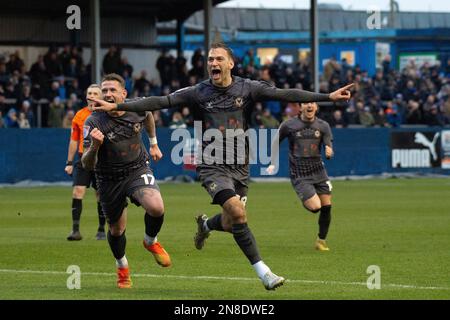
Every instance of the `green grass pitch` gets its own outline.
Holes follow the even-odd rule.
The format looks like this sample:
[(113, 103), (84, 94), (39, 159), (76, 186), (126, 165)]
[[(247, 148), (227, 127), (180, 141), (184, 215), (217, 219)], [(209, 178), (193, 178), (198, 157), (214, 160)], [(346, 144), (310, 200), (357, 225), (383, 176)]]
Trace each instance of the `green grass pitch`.
[[(288, 279), (284, 286), (271, 292), (265, 290), (246, 259), (235, 244), (231, 235), (217, 232), (211, 235), (202, 251), (195, 250), (192, 238), (196, 230), (194, 216), (202, 211), (210, 215), (218, 212), (219, 207), (210, 205), (209, 195), (197, 184), (161, 184), (166, 209), (165, 223), (158, 238), (172, 256), (173, 266), (167, 269), (160, 268), (141, 244), (144, 228), (142, 208), (129, 205), (127, 236), (127, 253), (133, 280), (133, 289), (121, 291), (115, 287), (115, 263), (106, 241), (96, 241), (94, 237), (97, 225), (96, 206), (92, 190), (88, 191), (84, 201), (80, 228), (84, 238), (81, 242), (69, 242), (65, 239), (71, 228), (71, 187), (21, 188), (0, 188), (0, 299), (228, 299), (446, 299), (450, 299), (450, 179), (390, 179), (388, 180), (334, 181), (332, 219), (328, 242), (331, 252), (316, 252), (313, 247), (317, 232), (317, 216), (307, 212), (301, 205), (289, 183), (251, 183), (247, 206), (249, 224), (256, 238), (262, 257), (274, 272)], [(78, 265), (81, 270), (81, 290), (69, 290), (66, 285), (68, 265)], [(368, 277), (367, 268), (372, 265), (379, 266), (381, 273), (381, 289), (369, 290), (366, 285)]]

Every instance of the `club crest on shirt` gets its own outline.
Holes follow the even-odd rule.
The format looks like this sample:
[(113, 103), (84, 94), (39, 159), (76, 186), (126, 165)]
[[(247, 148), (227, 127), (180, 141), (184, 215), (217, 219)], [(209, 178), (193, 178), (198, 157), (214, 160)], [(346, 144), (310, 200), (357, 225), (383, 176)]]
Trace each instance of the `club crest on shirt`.
[(87, 138), (89, 134), (90, 128), (89, 126), (83, 126), (83, 138)]
[(141, 129), (141, 125), (140, 123), (136, 123), (133, 125), (133, 129), (135, 133), (138, 133)]
[(235, 106), (239, 108), (241, 108), (243, 105), (243, 98), (241, 97), (237, 97), (234, 102)]
[(314, 134), (316, 138), (319, 138), (320, 136), (320, 131), (318, 130), (316, 130)]
[(216, 190), (217, 186), (218, 185), (214, 182), (210, 184), (209, 187), (210, 191), (214, 192)]
[(109, 140), (113, 140), (115, 137), (115, 136), (114, 132), (109, 132), (108, 131), (107, 136)]

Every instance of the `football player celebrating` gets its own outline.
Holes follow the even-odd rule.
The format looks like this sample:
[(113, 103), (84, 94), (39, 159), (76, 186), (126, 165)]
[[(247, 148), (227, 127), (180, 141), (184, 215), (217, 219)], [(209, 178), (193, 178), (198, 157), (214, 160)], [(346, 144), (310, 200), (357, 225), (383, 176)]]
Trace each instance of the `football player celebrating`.
[(295, 191), (306, 209), (313, 213), (320, 212), (318, 221), (319, 227), (318, 237), (315, 243), (315, 249), (322, 251), (329, 251), (326, 240), (331, 220), (331, 194), (332, 186), (329, 179), (321, 157), (321, 151), (323, 146), (325, 146), (325, 155), (328, 160), (333, 156), (332, 138), (332, 133), (329, 124), (325, 121), (316, 117), (316, 113), (318, 109), (317, 103), (302, 103), (299, 115), (283, 122), (280, 126), (272, 145), (272, 151), (271, 164), (267, 169), (268, 174), (274, 174), (276, 169), (277, 172), (279, 144), (287, 137), (289, 144), (289, 166), (291, 183)]

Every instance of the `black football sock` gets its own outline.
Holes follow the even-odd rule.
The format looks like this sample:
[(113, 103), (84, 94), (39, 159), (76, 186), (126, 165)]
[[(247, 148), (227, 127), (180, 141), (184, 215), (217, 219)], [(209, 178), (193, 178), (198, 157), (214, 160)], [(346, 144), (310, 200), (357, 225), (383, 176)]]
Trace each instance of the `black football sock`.
[(255, 239), (246, 222), (241, 224), (232, 224), (232, 233), (235, 240), (252, 265), (262, 260), (259, 254)]
[(79, 231), (79, 227), (81, 214), (82, 210), (82, 199), (77, 199), (73, 198), (72, 201), (72, 213), (73, 231), (75, 232)]
[(118, 260), (124, 257), (125, 255), (126, 240), (125, 231), (119, 236), (113, 236), (110, 231), (109, 229), (107, 235), (108, 242), (109, 244), (114, 257)]
[(318, 221), (319, 227), (319, 232), (318, 237), (323, 240), (325, 240), (328, 233), (329, 228), (331, 220), (331, 205), (326, 205), (328, 206), (322, 206), (321, 210), (320, 208), (320, 213)]
[(158, 217), (156, 217), (150, 216), (147, 212), (144, 219), (145, 223), (145, 231), (146, 235), (153, 238), (156, 237), (159, 232), (160, 231), (163, 224), (164, 218), (164, 214)]
[(100, 202), (97, 202), (97, 206), (98, 218), (99, 222), (98, 231), (103, 232), (104, 232), (105, 225), (106, 219), (104, 214), (102, 210), (102, 208)]
[(206, 223), (209, 229), (212, 230), (220, 231), (224, 231), (222, 224), (222, 213), (220, 213), (208, 219)]

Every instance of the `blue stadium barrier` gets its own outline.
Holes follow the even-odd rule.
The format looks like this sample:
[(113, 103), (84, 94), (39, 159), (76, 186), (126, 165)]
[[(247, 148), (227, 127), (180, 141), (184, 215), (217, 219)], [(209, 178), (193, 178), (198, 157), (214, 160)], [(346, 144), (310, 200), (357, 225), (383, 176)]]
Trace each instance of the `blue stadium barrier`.
[[(450, 167), (450, 130), (445, 130), (441, 128), (416, 128), (400, 129), (373, 128), (369, 129), (333, 129), (335, 156), (332, 160), (324, 160), (330, 176), (367, 175), (375, 175), (385, 173), (400, 173), (411, 172), (445, 174), (449, 175), (450, 169), (441, 168), (445, 164)], [(2, 129), (0, 133), (0, 183), (15, 183), (26, 180), (53, 182), (72, 180), (64, 172), (70, 129), (32, 129), (28, 130), (14, 129)], [(172, 130), (165, 128), (158, 128), (157, 133), (160, 148), (164, 154), (164, 158), (157, 164), (152, 165), (157, 179), (164, 179), (171, 176), (184, 175), (195, 177), (195, 171), (187, 166), (173, 164), (170, 160), (172, 149), (179, 141), (171, 141)], [(287, 140), (280, 147), (280, 169), (276, 177), (288, 177)], [(261, 177), (261, 171), (268, 165), (256, 164), (251, 166), (251, 177)], [(432, 158), (431, 146), (434, 146), (438, 159)], [(398, 163), (393, 164), (393, 153), (398, 157)], [(420, 138), (425, 145), (413, 141)], [(422, 165), (429, 158), (430, 166)], [(148, 141), (144, 138), (144, 142), (148, 148)], [(438, 132), (438, 137), (434, 138)]]

